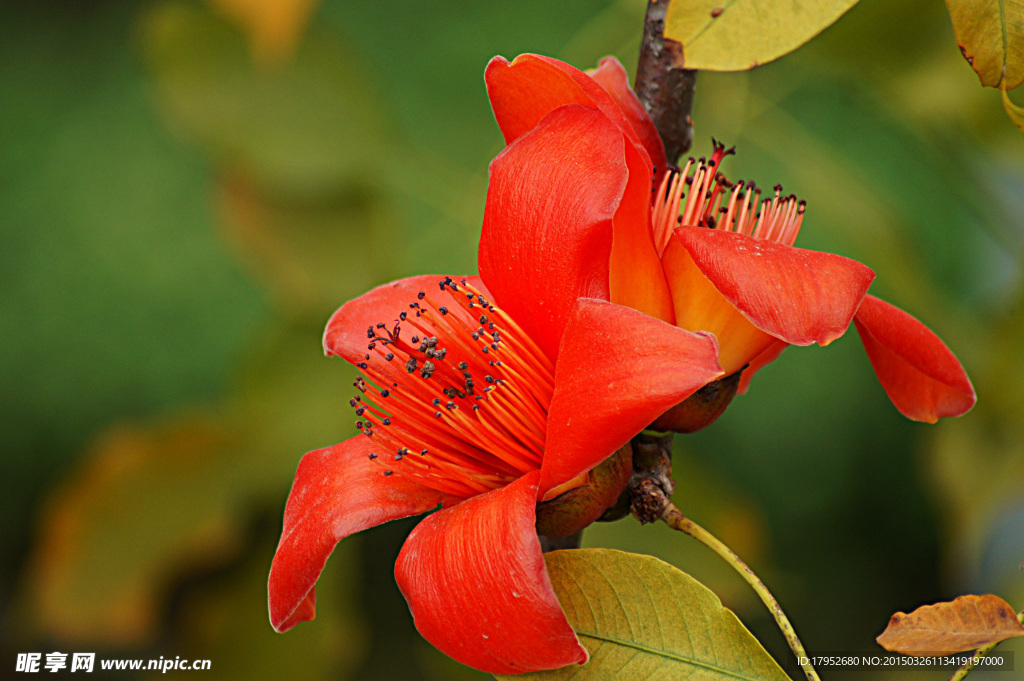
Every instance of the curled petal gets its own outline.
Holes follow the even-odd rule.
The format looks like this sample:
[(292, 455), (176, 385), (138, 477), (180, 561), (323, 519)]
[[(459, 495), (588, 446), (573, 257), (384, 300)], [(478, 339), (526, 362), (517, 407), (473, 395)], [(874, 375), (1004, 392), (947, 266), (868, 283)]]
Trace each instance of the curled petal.
[(675, 325), (694, 332), (700, 331), (710, 333), (719, 340), (719, 362), (727, 376), (739, 371), (772, 344), (776, 339), (755, 326), (732, 304), (698, 268), (690, 254), (677, 239), (671, 238), (663, 253), (662, 262), (670, 288), (675, 312)]
[(771, 345), (750, 361), (748, 366), (743, 371), (737, 393), (741, 395), (746, 393), (749, 388), (750, 383), (755, 374), (763, 368), (777, 359), (789, 344), (784, 341), (779, 340), (775, 340)]
[[(431, 294), (439, 291), (439, 282), (445, 279), (445, 275), (419, 275), (398, 280), (379, 286), (353, 300), (346, 303), (333, 314), (326, 327), (323, 339), (324, 352), (329, 356), (339, 356), (353, 364), (363, 361), (366, 352), (368, 328), (382, 322), (392, 326), (398, 321), (400, 312), (409, 311), (409, 304), (417, 300), (417, 295), (421, 290)], [(477, 276), (460, 277), (452, 276), (457, 282), (463, 279), (487, 295), (491, 295)]]
[(360, 435), (328, 448), (308, 452), (301, 460), (286, 507), (282, 535), (272, 563), (268, 584), (270, 618), (275, 630), (282, 632), (315, 616), (315, 584), (331, 552), (339, 541), (349, 535), (385, 522), (426, 512), (440, 505), (458, 501), (396, 475), (385, 478), (382, 468), (370, 461), (371, 440)]
[[(567, 105), (578, 105), (601, 112), (636, 144), (646, 145), (634, 128), (633, 119), (636, 113), (624, 111), (618, 97), (611, 94), (590, 76), (576, 68), (558, 60), (534, 54), (522, 54), (510, 62), (499, 56), (492, 59), (485, 71), (487, 90), (496, 119), (508, 145), (535, 127), (550, 112)], [(643, 153), (649, 168), (652, 162), (645, 147)], [(605, 81), (612, 80), (606, 73)], [(660, 158), (665, 159), (663, 149)]]
[(541, 494), (593, 468), (669, 409), (708, 383), (724, 375), (717, 361), (718, 347), (714, 336), (689, 332), (620, 305), (592, 299), (582, 299), (578, 303), (564, 335), (556, 368), (555, 389), (549, 414), (545, 456), (542, 463)]
[(553, 112), (532, 130), (518, 138), (492, 161), (478, 260), (481, 274), (498, 306), (503, 308), (553, 360), (556, 355), (562, 331), (575, 302), (580, 297), (608, 298), (613, 221), (629, 176), (623, 156), (624, 135), (599, 112), (577, 106), (567, 106)]
[(942, 417), (962, 415), (972, 408), (976, 400), (974, 389), (957, 358), (939, 338), (919, 321), (904, 311), (873, 296), (867, 295), (854, 321), (875, 372), (885, 391), (898, 410), (909, 419), (933, 423)]
[(685, 226), (675, 230), (674, 238), (686, 248), (698, 268), (726, 298), (756, 327), (777, 338), (796, 345), (827, 344), (844, 334), (874, 277), (873, 271), (859, 262), (833, 254), (807, 250), (731, 232)]
[(560, 606), (548, 578), (535, 527), (535, 513), (539, 472), (533, 472), (505, 487), (469, 499), (456, 506), (431, 515), (415, 528), (404, 545), (396, 563), (396, 581), (408, 602), (419, 632), (440, 651), (467, 665), (492, 674), (512, 674), (556, 668), (587, 661), (587, 652), (579, 643)]
[(656, 170), (654, 186), (658, 186), (660, 179), (666, 168), (666, 158), (662, 140), (648, 114), (629, 84), (627, 72), (615, 57), (609, 56), (601, 60), (598, 68), (589, 74), (612, 98), (626, 116), (634, 133), (648, 153), (650, 160)]

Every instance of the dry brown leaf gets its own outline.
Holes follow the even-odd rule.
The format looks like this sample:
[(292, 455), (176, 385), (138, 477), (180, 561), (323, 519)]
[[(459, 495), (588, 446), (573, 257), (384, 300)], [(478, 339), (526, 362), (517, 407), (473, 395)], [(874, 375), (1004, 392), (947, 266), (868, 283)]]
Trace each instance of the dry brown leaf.
[(894, 614), (885, 630), (875, 640), (887, 650), (913, 656), (946, 655), (975, 649), (1010, 638), (1024, 637), (1024, 628), (1018, 620), (1013, 608), (1003, 599), (990, 595), (968, 595), (959, 597), (954, 600), (921, 607), (908, 614), (901, 612)]

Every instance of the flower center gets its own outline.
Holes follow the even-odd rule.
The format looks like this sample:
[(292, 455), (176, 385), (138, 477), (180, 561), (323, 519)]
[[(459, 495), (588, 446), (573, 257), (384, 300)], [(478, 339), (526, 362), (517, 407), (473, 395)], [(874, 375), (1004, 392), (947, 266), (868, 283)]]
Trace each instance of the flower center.
[(439, 281), (440, 292), (429, 294), (423, 291), (389, 325), (381, 322), (367, 329), (368, 346), (364, 361), (357, 365), (364, 373), (353, 385), (362, 393), (350, 401), (360, 419), (355, 425), (379, 446), (368, 456), (382, 467), (384, 476), (400, 475), (447, 494), (467, 497), (501, 487), (540, 466), (546, 434), (546, 420), (554, 385), (552, 363), (514, 321), (464, 280), (456, 284), (450, 277)]
[[(753, 182), (730, 182), (718, 169), (723, 158), (734, 153), (734, 149), (725, 150), (724, 145), (713, 141), (714, 147), (711, 159), (695, 161), (691, 157), (682, 171), (671, 171), (666, 174), (658, 190), (653, 209), (652, 230), (659, 254), (663, 253), (675, 228), (680, 225), (719, 229), (792, 246), (796, 240), (803, 218), (806, 202), (797, 200), (796, 195), (782, 196), (782, 185), (775, 185), (773, 198), (761, 199), (761, 189)], [(683, 202), (685, 187), (690, 189)]]

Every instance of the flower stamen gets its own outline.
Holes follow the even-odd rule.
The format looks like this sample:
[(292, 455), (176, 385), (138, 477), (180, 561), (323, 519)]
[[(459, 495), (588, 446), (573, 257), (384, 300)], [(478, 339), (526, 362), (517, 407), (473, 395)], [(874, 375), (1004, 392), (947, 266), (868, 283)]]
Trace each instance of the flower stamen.
[(446, 278), (439, 282), (439, 292), (420, 292), (392, 324), (381, 322), (368, 328), (365, 361), (357, 363), (363, 374), (354, 384), (361, 394), (349, 401), (359, 418), (357, 426), (378, 445), (369, 458), (384, 468), (384, 474), (408, 477), (419, 483), (448, 494), (466, 497), (499, 488), (540, 467), (546, 435), (546, 421), (554, 384), (554, 365), (516, 323), (470, 284)]
[[(776, 185), (774, 197), (761, 200), (761, 191), (754, 182), (740, 181), (732, 184), (718, 169), (723, 159), (735, 151), (713, 140), (714, 148), (711, 158), (695, 161), (691, 157), (682, 171), (668, 171), (657, 189), (652, 215), (652, 235), (660, 257), (668, 244), (676, 226), (702, 227), (733, 232), (790, 246), (794, 244), (801, 226), (806, 205), (806, 201), (798, 201), (795, 195), (783, 196), (781, 185)], [(689, 186), (689, 193), (684, 195), (684, 188)], [(692, 175), (688, 174), (692, 165), (694, 169)]]

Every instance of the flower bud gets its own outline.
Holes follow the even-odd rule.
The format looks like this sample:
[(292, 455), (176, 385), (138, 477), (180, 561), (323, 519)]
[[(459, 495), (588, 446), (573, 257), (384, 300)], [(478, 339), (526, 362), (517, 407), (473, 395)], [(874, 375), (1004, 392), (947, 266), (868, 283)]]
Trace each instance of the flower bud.
[(661, 431), (672, 431), (680, 433), (691, 433), (702, 429), (714, 422), (724, 411), (731, 402), (737, 391), (742, 371), (740, 370), (731, 375), (706, 385), (685, 400), (668, 410), (651, 424), (650, 429)]
[(560, 537), (574, 534), (594, 522), (610, 507), (615, 504), (626, 485), (632, 472), (632, 448), (628, 443), (588, 473), (586, 482), (550, 500), (538, 504), (536, 525), (538, 534), (551, 537)]

